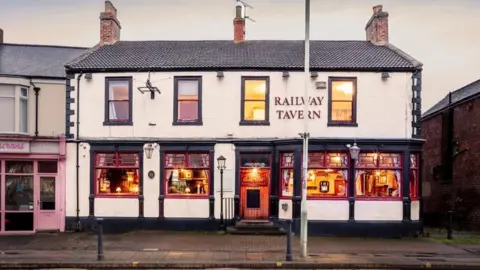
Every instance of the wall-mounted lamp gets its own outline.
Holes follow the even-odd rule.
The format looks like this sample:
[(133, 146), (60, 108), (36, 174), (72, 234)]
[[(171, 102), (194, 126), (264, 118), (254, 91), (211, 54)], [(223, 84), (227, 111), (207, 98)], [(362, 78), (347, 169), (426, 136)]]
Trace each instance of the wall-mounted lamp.
[(387, 80), (390, 76), (388, 72), (382, 72), (381, 75), (381, 79), (383, 80)]
[(91, 80), (92, 78), (92, 73), (86, 73), (85, 76), (86, 81), (87, 80)]
[(151, 143), (149, 143), (145, 145), (144, 148), (145, 155), (147, 159), (151, 159), (152, 157), (153, 152), (155, 148), (153, 144)]
[(346, 145), (350, 152), (350, 156), (353, 160), (357, 160), (360, 152), (360, 148), (358, 147), (356, 143), (355, 143), (352, 145), (348, 144)]
[(290, 76), (288, 71), (283, 71), (282, 76), (284, 78), (288, 78)]
[(224, 75), (223, 71), (217, 71), (217, 78), (223, 78), (224, 76)]
[(317, 78), (318, 77), (318, 73), (316, 72), (311, 72), (311, 78)]
[(327, 88), (326, 83), (325, 81), (317, 81), (316, 83), (315, 81), (315, 86), (317, 90), (325, 90)]

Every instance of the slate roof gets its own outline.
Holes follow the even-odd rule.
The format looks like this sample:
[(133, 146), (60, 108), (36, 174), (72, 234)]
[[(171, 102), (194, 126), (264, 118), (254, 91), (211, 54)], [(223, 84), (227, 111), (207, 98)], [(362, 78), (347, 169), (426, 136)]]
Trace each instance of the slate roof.
[[(303, 70), (304, 62), (304, 40), (251, 40), (236, 44), (230, 40), (214, 40), (210, 41), (120, 41), (112, 45), (105, 45), (96, 47), (65, 66), (72, 71), (126, 71), (192, 69), (266, 69)], [(310, 65), (312, 70), (385, 70), (389, 69), (402, 71), (415, 69), (423, 64), (391, 45), (381, 46), (374, 45), (367, 41), (311, 41), (311, 59)]]
[(0, 46), (0, 75), (7, 75), (31, 77), (38, 77), (61, 78), (65, 78), (65, 69), (64, 65), (68, 62), (74, 59), (86, 51), (87, 48), (40, 45), (12, 44), (3, 43)]
[[(462, 101), (470, 98), (477, 95), (480, 95), (480, 79), (473, 82), (455, 91), (448, 94), (441, 100), (429, 109), (422, 115), (422, 119), (425, 119), (427, 117), (432, 116), (437, 113), (450, 106), (454, 106)], [(449, 96), (451, 93), (451, 104), (449, 101), (450, 97)]]

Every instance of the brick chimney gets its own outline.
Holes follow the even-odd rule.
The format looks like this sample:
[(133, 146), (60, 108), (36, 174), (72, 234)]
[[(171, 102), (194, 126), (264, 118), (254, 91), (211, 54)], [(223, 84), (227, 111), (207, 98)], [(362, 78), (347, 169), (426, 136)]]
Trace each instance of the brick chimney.
[(2, 44), (4, 40), (4, 33), (2, 29), (0, 27), (0, 44)]
[(382, 5), (378, 5), (373, 7), (373, 14), (367, 23), (365, 28), (366, 32), (366, 39), (372, 43), (376, 45), (383, 45), (388, 44), (389, 40), (388, 25), (388, 16), (389, 16), (388, 12), (384, 12), (382, 9), (383, 7)]
[(245, 41), (245, 20), (242, 15), (242, 6), (237, 4), (236, 9), (236, 15), (233, 21), (234, 29), (234, 42), (237, 43)]
[(117, 11), (113, 4), (109, 1), (105, 1), (105, 11), (100, 13), (100, 44), (113, 44), (120, 40), (120, 33), (121, 27), (120, 23), (117, 18)]

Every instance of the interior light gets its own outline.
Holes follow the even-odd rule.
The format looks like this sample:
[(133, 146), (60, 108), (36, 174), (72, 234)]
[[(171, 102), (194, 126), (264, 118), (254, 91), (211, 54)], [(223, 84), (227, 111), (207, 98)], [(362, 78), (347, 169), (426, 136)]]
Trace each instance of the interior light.
[(264, 93), (266, 92), (266, 87), (265, 83), (261, 82), (263, 83), (258, 84), (257, 88), (256, 86), (257, 92)]
[(352, 83), (348, 82), (344, 82), (346, 83), (340, 83), (337, 87), (337, 89), (345, 93), (346, 94), (352, 94), (353, 92), (353, 87)]

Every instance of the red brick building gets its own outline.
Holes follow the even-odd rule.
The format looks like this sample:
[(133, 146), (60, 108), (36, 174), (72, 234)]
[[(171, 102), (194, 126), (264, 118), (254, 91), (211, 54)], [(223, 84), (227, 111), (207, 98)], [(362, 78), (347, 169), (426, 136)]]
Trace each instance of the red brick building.
[(423, 147), (423, 167), (422, 171), (423, 181), (422, 189), (423, 201), (423, 217), (427, 226), (442, 226), (446, 219), (446, 212), (450, 210), (454, 211), (454, 222), (457, 229), (480, 229), (480, 79), (450, 93), (422, 115), (422, 136), (426, 141)]

